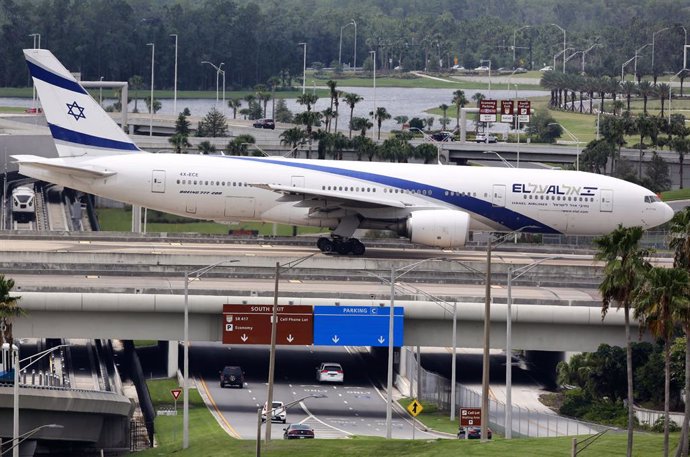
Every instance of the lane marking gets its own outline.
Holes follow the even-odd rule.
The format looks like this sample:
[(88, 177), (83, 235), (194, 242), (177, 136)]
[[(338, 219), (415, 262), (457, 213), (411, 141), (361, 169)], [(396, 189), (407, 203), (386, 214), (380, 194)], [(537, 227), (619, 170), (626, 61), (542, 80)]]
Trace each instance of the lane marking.
[(300, 402), (299, 405), (308, 416), (306, 420), (309, 418), (311, 418), (325, 426), (342, 433), (348, 436), (353, 436), (354, 434), (336, 427), (329, 424), (328, 424), (312, 414), (304, 403), (305, 402)]
[(226, 426), (224, 427), (228, 432), (228, 434), (237, 439), (241, 439), (240, 435), (230, 424), (220, 411), (211, 394), (203, 378), (199, 380), (201, 384), (206, 396), (216, 413), (217, 420), (221, 422)]

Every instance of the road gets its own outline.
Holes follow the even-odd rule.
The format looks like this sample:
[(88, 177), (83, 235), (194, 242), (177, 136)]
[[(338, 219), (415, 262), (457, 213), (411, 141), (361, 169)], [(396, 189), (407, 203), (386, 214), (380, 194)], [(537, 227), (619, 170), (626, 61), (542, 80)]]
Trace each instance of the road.
[[(386, 436), (386, 406), (385, 395), (377, 387), (385, 377), (385, 367), (375, 366), (372, 359), (364, 349), (356, 348), (321, 349), (308, 346), (277, 349), (274, 399), (288, 403), (310, 395), (323, 394), (327, 398), (309, 398), (288, 410), (287, 423), (307, 423), (315, 429), (317, 438), (345, 438), (352, 435)], [(267, 377), (269, 352), (266, 347), (249, 347), (223, 346), (219, 344), (206, 343), (193, 345), (190, 351), (190, 362), (191, 372), (199, 376), (207, 391), (213, 407), (226, 423), (231, 433), (243, 439), (255, 439), (257, 432), (257, 410), (264, 402), (267, 395)], [(315, 369), (323, 361), (341, 363), (345, 373), (345, 382), (341, 385), (318, 384), (315, 380)], [(224, 365), (239, 365), (245, 370), (245, 388), (219, 388), (218, 373)], [(412, 438), (412, 429), (407, 414), (393, 409), (392, 432), (394, 438)], [(273, 423), (271, 436), (275, 439), (282, 438), (283, 424)], [(437, 438), (437, 435), (416, 430), (416, 439)]]

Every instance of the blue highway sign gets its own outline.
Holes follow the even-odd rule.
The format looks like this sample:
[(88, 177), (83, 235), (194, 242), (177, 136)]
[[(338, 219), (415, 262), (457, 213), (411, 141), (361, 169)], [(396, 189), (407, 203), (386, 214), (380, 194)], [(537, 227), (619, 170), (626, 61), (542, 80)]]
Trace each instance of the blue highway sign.
[[(390, 307), (348, 306), (314, 306), (314, 318), (313, 322), (314, 340), (313, 345), (340, 346), (388, 346)], [(404, 307), (394, 307), (394, 334), (393, 345), (399, 347), (403, 345)]]

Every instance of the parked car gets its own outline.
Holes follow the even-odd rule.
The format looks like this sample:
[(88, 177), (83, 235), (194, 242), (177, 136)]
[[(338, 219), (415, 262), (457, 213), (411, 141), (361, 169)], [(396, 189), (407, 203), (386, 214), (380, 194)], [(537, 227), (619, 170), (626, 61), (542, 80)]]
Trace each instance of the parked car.
[(463, 71), (465, 70), (464, 66), (458, 64), (451, 66), (451, 70), (456, 71)]
[(473, 70), (478, 71), (489, 71), (490, 68), (487, 66), (482, 65), (477, 67)]
[(431, 135), (431, 138), (435, 141), (453, 141), (454, 137), (452, 132), (445, 131), (441, 131), (435, 133)]
[(544, 72), (549, 71), (553, 71), (553, 67), (548, 65), (543, 67), (538, 71)]
[(273, 119), (258, 119), (260, 120), (256, 120), (253, 124), (253, 127), (257, 128), (270, 129), (275, 129), (275, 124)]
[(321, 363), (319, 367), (317, 367), (316, 372), (316, 378), (318, 382), (331, 382), (344, 383), (344, 372), (342, 366), (338, 363)]
[[(477, 426), (471, 426), (469, 427), (461, 427), (457, 434), (458, 439), (481, 439), (481, 427)], [(489, 428), (487, 428), (487, 438), (492, 440), (492, 430)]]
[(497, 139), (494, 135), (482, 133), (478, 133), (475, 139), (477, 143), (496, 143)]
[(225, 366), (221, 372), (220, 370), (220, 387), (223, 388), (227, 386), (236, 386), (240, 388), (244, 388), (244, 372), (240, 366)]
[(283, 439), (315, 439), (315, 434), (314, 429), (308, 425), (304, 424), (295, 423), (290, 425), (284, 429)]
[[(272, 401), (271, 422), (277, 421), (281, 422), (285, 424), (287, 415), (286, 414), (286, 410), (282, 401)], [(262, 410), (262, 422), (266, 422), (267, 412), (267, 403), (264, 403)]]

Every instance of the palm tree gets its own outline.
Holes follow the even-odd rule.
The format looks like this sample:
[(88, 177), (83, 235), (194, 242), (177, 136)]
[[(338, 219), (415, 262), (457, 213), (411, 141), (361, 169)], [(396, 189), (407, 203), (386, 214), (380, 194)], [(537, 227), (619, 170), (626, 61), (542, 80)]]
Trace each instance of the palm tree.
[(456, 90), (453, 94), (453, 98), (452, 102), (456, 107), (456, 129), (459, 133), (459, 127), (460, 111), (465, 105), (468, 101), (463, 90)]
[(227, 101), (228, 107), (232, 109), (233, 111), (233, 119), (236, 119), (237, 110), (242, 106), (242, 99), (240, 98), (232, 98), (228, 100)]
[(449, 107), (450, 106), (444, 103), (439, 106), (439, 108), (443, 111), (443, 115), (441, 119), (442, 129), (443, 130), (445, 130), (446, 126), (447, 118), (447, 111)]
[(291, 147), (294, 152), (294, 157), (298, 157), (297, 148), (305, 144), (306, 142), (306, 136), (305, 131), (298, 127), (294, 127), (289, 129), (284, 130), (280, 135), (280, 143), (283, 145), (287, 145)]
[(660, 98), (661, 108), (660, 117), (664, 118), (664, 114), (665, 100), (669, 99), (669, 94), (671, 89), (670, 85), (666, 83), (661, 83), (656, 86), (656, 95)]
[(614, 302), (619, 310), (622, 305), (624, 310), (626, 345), (627, 373), (627, 399), (628, 413), (627, 436), (627, 457), (632, 457), (633, 441), (634, 407), (632, 351), (630, 331), (630, 308), (633, 303), (633, 294), (639, 277), (650, 268), (650, 263), (644, 258), (650, 254), (648, 250), (641, 248), (640, 242), (643, 232), (641, 227), (624, 228), (620, 226), (609, 234), (595, 239), (595, 244), (598, 251), (595, 258), (606, 262), (604, 269), (604, 278), (599, 286), (599, 290), (602, 296), (602, 320)]
[(143, 78), (138, 75), (134, 75), (127, 81), (134, 91), (134, 99), (135, 103), (134, 112), (138, 114), (138, 108), (137, 104), (138, 98), (138, 90), (142, 88), (144, 84)]
[(380, 134), (382, 123), (385, 120), (391, 119), (391, 114), (387, 112), (386, 107), (377, 107), (376, 112), (370, 113), (374, 118), (377, 122), (377, 126), (378, 130), (377, 139), (380, 140)]
[(354, 108), (356, 104), (363, 100), (363, 98), (357, 94), (353, 93), (346, 93), (343, 97), (343, 101), (349, 105), (350, 109), (350, 113), (349, 134), (349, 138), (353, 137), (352, 136), (352, 128), (353, 114)]
[(679, 162), (680, 185), (680, 189), (683, 189), (683, 183), (684, 179), (683, 175), (684, 163), (684, 158), (686, 154), (690, 153), (690, 140), (686, 138), (682, 137), (675, 137), (672, 141), (672, 146), (678, 154)]
[(653, 93), (653, 87), (649, 81), (644, 80), (640, 82), (637, 86), (637, 91), (639, 95), (643, 97), (643, 112), (646, 116), (647, 112), (647, 104), (649, 96)]
[(366, 131), (373, 127), (373, 123), (369, 119), (362, 117), (355, 117), (351, 119), (350, 130), (359, 130), (362, 137), (366, 137)]
[(12, 323), (13, 318), (25, 315), (24, 310), (17, 305), (21, 297), (17, 296), (11, 296), (9, 292), (14, 288), (15, 284), (14, 280), (5, 277), (5, 275), (0, 274), (0, 316), (1, 328), (5, 328), (0, 334), (0, 347), (6, 342), (12, 346), (13, 342)]
[(318, 99), (318, 95), (306, 93), (301, 95), (297, 98), (297, 102), (301, 105), (306, 105), (307, 111), (311, 111), (312, 107), (316, 102)]
[[(671, 239), (668, 246), (674, 251), (674, 260), (673, 264), (674, 268), (683, 268), (688, 272), (690, 269), (690, 207), (686, 207), (674, 215), (670, 223), (670, 229)], [(690, 306), (677, 310), (676, 316), (682, 327), (685, 337), (686, 348), (685, 351), (685, 383), (684, 387), (685, 409), (678, 450), (675, 457), (688, 456), (688, 437), (690, 425), (690, 394)]]
[(634, 317), (641, 320), (642, 328), (648, 328), (653, 336), (663, 339), (664, 345), (664, 457), (668, 457), (669, 445), (669, 420), (670, 398), (670, 349), (674, 328), (674, 315), (680, 310), (687, 309), (690, 301), (687, 297), (688, 289), (690, 282), (687, 271), (681, 268), (652, 267), (647, 273), (644, 280), (635, 292), (635, 310)]
[(268, 80), (267, 82), (271, 90), (272, 110), (272, 112), (271, 117), (275, 119), (275, 105), (276, 101), (275, 96), (275, 90), (280, 84), (280, 78), (276, 76), (271, 76)]
[[(485, 95), (479, 92), (477, 92), (471, 97), (474, 102), (475, 100), (478, 108), (479, 108), (481, 101), (485, 99)], [(479, 122), (479, 113), (477, 113), (477, 119), (475, 123), (475, 133), (478, 132)]]
[(626, 98), (627, 107), (626, 109), (629, 113), (630, 111), (631, 96), (637, 93), (637, 85), (633, 81), (628, 80), (621, 82), (621, 92)]

